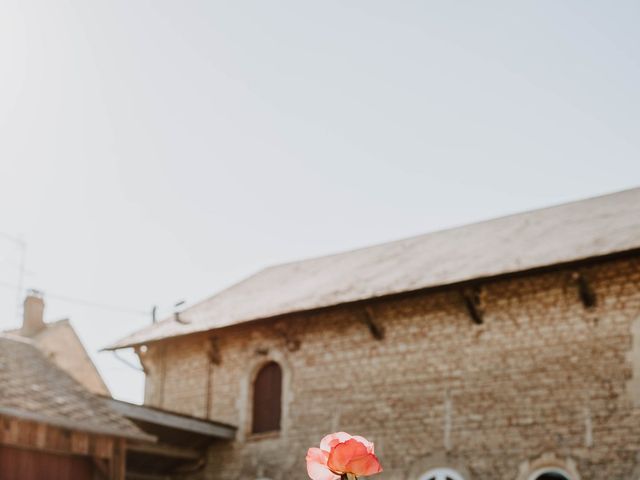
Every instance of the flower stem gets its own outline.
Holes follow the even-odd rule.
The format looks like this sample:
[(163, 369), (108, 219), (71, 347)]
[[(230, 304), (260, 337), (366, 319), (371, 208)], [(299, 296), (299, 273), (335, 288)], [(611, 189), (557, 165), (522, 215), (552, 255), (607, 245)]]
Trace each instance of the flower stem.
[(341, 475), (341, 480), (357, 480), (357, 476), (354, 474), (350, 473), (346, 473)]

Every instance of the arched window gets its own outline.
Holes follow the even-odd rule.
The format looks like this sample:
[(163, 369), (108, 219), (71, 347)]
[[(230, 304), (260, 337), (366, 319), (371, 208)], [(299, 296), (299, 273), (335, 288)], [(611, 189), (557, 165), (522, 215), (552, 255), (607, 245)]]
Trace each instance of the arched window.
[(459, 473), (454, 470), (447, 468), (439, 468), (428, 471), (420, 477), (420, 480), (465, 480)]
[(557, 469), (543, 469), (535, 472), (530, 476), (530, 480), (571, 480), (571, 477), (565, 472), (561, 470)]
[(252, 433), (262, 433), (280, 430), (281, 416), (282, 380), (282, 368), (275, 362), (269, 362), (262, 367), (256, 376), (253, 387), (253, 402)]

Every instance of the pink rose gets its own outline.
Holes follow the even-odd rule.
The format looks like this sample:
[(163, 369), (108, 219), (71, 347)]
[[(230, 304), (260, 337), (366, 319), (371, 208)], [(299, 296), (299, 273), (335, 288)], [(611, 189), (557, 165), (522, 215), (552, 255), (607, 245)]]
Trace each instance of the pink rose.
[(320, 443), (320, 448), (309, 448), (306, 458), (308, 475), (313, 480), (338, 480), (344, 474), (351, 474), (357, 476), (369, 476), (383, 471), (374, 452), (374, 444), (361, 436), (352, 436), (344, 432), (337, 432), (324, 437)]

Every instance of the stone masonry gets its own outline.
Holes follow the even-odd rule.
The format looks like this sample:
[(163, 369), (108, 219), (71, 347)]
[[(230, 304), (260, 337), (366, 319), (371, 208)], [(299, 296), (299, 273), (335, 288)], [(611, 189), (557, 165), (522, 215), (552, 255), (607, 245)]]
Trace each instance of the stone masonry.
[[(596, 297), (596, 306), (587, 307), (581, 299), (574, 267), (475, 283), (482, 323), (473, 322), (456, 286), (389, 299), (373, 301), (236, 326), (150, 343), (141, 355), (147, 371), (146, 404), (238, 425), (237, 440), (212, 446), (206, 467), (191, 478), (216, 480), (257, 479), (306, 479), (304, 459), (307, 447), (316, 445), (323, 435), (340, 429), (372, 439), (384, 469), (378, 480), (416, 480), (431, 467), (453, 467), (469, 480), (527, 480), (533, 469), (546, 465), (561, 468), (577, 480), (640, 480), (640, 257), (630, 257), (583, 265), (578, 271)], [(280, 433), (250, 435), (252, 380), (259, 367), (274, 359), (283, 369), (283, 419)], [(384, 334), (377, 340), (366, 323), (368, 317)]]

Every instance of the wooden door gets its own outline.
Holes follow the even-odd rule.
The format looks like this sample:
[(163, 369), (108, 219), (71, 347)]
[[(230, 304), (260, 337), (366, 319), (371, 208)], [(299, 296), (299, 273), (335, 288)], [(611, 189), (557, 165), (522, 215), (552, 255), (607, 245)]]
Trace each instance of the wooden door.
[(275, 431), (280, 430), (281, 414), (282, 380), (282, 371), (279, 365), (274, 362), (269, 362), (261, 368), (256, 377), (253, 390), (253, 410), (252, 433), (259, 433)]
[(15, 448), (0, 446), (0, 480), (92, 480), (93, 467), (91, 461), (84, 457), (59, 455)]

